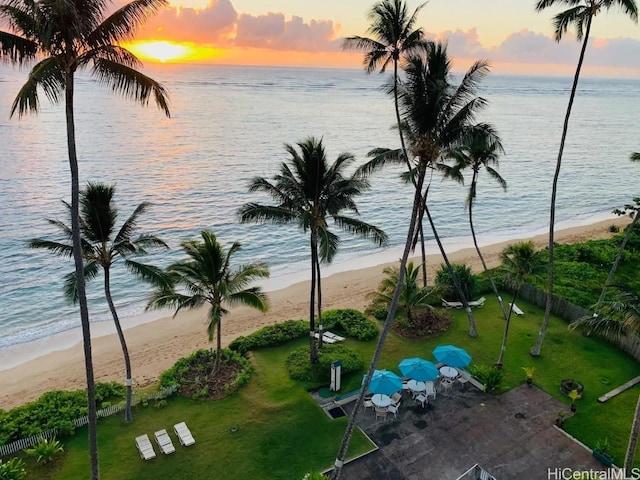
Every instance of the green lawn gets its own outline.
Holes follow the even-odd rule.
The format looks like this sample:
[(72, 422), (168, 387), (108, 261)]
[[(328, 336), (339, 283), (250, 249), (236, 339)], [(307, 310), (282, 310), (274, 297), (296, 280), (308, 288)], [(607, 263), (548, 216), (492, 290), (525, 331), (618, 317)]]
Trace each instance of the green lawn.
[[(179, 398), (170, 399), (167, 407), (160, 409), (151, 407), (137, 409), (133, 424), (125, 425), (119, 415), (99, 422), (100, 465), (102, 476), (109, 479), (245, 479), (249, 478), (298, 479), (308, 470), (322, 470), (332, 464), (346, 425), (346, 418), (330, 420), (305, 391), (311, 386), (291, 381), (283, 368), (287, 352), (307, 341), (302, 339), (284, 346), (255, 352), (251, 360), (255, 368), (248, 385), (228, 398), (213, 402), (202, 402)], [(599, 396), (640, 374), (640, 365), (632, 358), (603, 341), (567, 330), (565, 322), (552, 317), (541, 357), (534, 358), (529, 355), (543, 315), (542, 309), (518, 301), (526, 315), (513, 318), (505, 360), (503, 391), (525, 382), (524, 366), (535, 366), (534, 384), (568, 404), (570, 400), (559, 391), (560, 380), (572, 377), (585, 385), (584, 397), (577, 402), (578, 412), (565, 423), (566, 431), (592, 447), (598, 439), (607, 437), (612, 445), (616, 464), (622, 463), (639, 389), (635, 387), (603, 404), (596, 402)], [(474, 311), (479, 337), (469, 338), (466, 314), (460, 310), (452, 311), (454, 326), (438, 338), (427, 340), (407, 340), (390, 334), (378, 367), (397, 371), (397, 365), (403, 357), (416, 356), (432, 359), (431, 352), (436, 345), (450, 343), (463, 347), (472, 355), (474, 363), (493, 365), (498, 357), (504, 323), (496, 300), (489, 296), (485, 306)], [(170, 428), (179, 421), (187, 421), (197, 442), (194, 447), (186, 448), (176, 445), (177, 453), (167, 457), (159, 455), (147, 463), (139, 459), (133, 438), (143, 432), (151, 436), (156, 429)], [(72, 438), (63, 440), (67, 451), (50, 476), (35, 466), (29, 478), (75, 479), (88, 477), (85, 428)], [(357, 431), (352, 442), (350, 455), (357, 455), (372, 448), (367, 439)], [(371, 357), (376, 342), (360, 342), (350, 339), (345, 343), (359, 351), (366, 360)], [(341, 393), (359, 388), (364, 371), (343, 378)]]

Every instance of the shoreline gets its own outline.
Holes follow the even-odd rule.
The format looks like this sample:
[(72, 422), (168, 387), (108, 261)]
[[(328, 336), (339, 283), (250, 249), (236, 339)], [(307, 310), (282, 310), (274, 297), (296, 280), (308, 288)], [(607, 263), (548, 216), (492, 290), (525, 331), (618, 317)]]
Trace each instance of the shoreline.
[[(0, 371), (0, 383), (3, 387), (0, 396), (0, 409), (9, 409), (34, 399), (49, 390), (83, 388), (86, 384), (82, 346), (78, 328), (57, 335), (0, 349), (0, 363), (14, 365)], [(180, 358), (198, 349), (211, 347), (206, 335), (206, 316), (202, 309), (180, 313), (174, 320), (170, 311), (164, 316), (144, 315), (126, 323), (126, 337), (130, 352), (135, 386), (142, 387), (156, 382), (160, 373), (170, 367)], [(393, 256), (395, 249), (363, 258), (348, 259), (334, 268), (326, 267), (323, 277), (323, 309), (352, 307), (363, 311), (370, 302), (365, 296), (376, 289), (382, 278), (382, 270), (385, 266), (398, 263)], [(222, 322), (223, 347), (239, 336), (248, 334), (266, 325), (308, 316), (309, 279), (300, 281), (302, 274), (291, 274), (290, 283), (277, 278), (280, 288), (269, 290), (270, 311), (264, 314), (245, 307), (234, 307)], [(95, 381), (124, 381), (124, 369), (121, 349), (111, 321), (92, 324), (92, 344)], [(574, 243), (590, 239), (607, 238), (613, 235), (609, 230), (610, 225), (624, 226), (630, 222), (629, 217), (612, 217), (584, 225), (566, 227), (556, 226), (556, 243)], [(524, 235), (485, 245), (480, 242), (487, 265), (491, 268), (499, 264), (501, 250), (509, 244), (519, 240), (530, 239), (540, 248), (545, 248), (549, 235), (545, 232), (535, 235)], [(465, 263), (475, 271), (482, 269), (470, 237), (466, 237), (466, 247), (462, 241), (455, 242), (455, 250), (447, 253), (453, 263)], [(442, 260), (439, 254), (428, 254), (429, 278), (433, 277)]]

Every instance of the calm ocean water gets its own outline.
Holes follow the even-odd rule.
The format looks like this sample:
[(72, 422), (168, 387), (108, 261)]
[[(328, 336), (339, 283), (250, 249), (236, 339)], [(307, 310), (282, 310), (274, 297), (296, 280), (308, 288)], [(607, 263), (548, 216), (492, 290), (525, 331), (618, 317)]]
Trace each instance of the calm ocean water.
[[(242, 261), (267, 261), (272, 271), (271, 289), (284, 284), (284, 278), (306, 279), (308, 250), (307, 237), (293, 227), (241, 225), (236, 220), (237, 209), (247, 201), (268, 201), (265, 197), (247, 193), (247, 184), (254, 175), (272, 176), (287, 157), (282, 146), (312, 135), (322, 137), (331, 160), (343, 151), (354, 153), (362, 162), (371, 147), (397, 147), (392, 101), (381, 92), (383, 77), (352, 70), (201, 66), (152, 66), (146, 71), (166, 85), (171, 95), (172, 119), (167, 119), (153, 106), (145, 108), (123, 101), (86, 76), (79, 78), (76, 90), (76, 119), (81, 181), (115, 182), (121, 221), (143, 200), (154, 205), (141, 221), (141, 232), (153, 232), (169, 243), (172, 249), (147, 260), (163, 266), (180, 257), (179, 242), (197, 236), (201, 229), (212, 229), (224, 243), (242, 242)], [(63, 107), (50, 107), (44, 98), (40, 115), (9, 119), (10, 106), (27, 73), (0, 64), (0, 348), (48, 336), (79, 326), (78, 313), (61, 296), (61, 277), (73, 269), (70, 261), (25, 248), (26, 240), (52, 232), (44, 218), (65, 219), (61, 200), (69, 200), (70, 188)], [(490, 103), (481, 120), (492, 122), (500, 132), (507, 154), (501, 159), (500, 172), (510, 185), (506, 194), (486, 177), (481, 179), (474, 216), (483, 244), (546, 230), (553, 171), (571, 78), (488, 76), (481, 91)], [(557, 220), (564, 227), (607, 218), (609, 212), (638, 195), (637, 180), (640, 167), (629, 162), (629, 153), (639, 150), (640, 80), (583, 79), (572, 116), (559, 188)], [(399, 181), (395, 172), (389, 171), (373, 178), (371, 191), (358, 200), (362, 218), (384, 228), (390, 236), (389, 259), (397, 258), (406, 232), (412, 191)], [(464, 187), (435, 180), (430, 201), (438, 227), (451, 248), (469, 245)], [(112, 278), (112, 292), (123, 317), (133, 317), (143, 312), (147, 288), (118, 268)], [(345, 236), (336, 263), (352, 268), (366, 265), (377, 250), (367, 242)], [(103, 297), (101, 280), (89, 285), (91, 318), (95, 322), (110, 320)]]

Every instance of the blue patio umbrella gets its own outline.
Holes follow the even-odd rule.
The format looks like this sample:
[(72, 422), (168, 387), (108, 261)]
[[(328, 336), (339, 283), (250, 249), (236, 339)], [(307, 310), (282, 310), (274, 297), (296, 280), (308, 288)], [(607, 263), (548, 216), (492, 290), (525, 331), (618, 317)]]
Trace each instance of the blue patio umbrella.
[(374, 372), (368, 389), (370, 393), (379, 394), (391, 395), (402, 390), (402, 379), (396, 373), (386, 370), (375, 370)]
[(406, 358), (401, 361), (398, 366), (403, 375), (414, 380), (423, 382), (435, 380), (440, 373), (433, 363), (424, 359), (417, 357), (413, 357), (411, 358)]
[(437, 347), (433, 350), (433, 354), (437, 361), (449, 366), (456, 368), (463, 368), (469, 365), (471, 361), (471, 357), (464, 349), (451, 345), (442, 345)]

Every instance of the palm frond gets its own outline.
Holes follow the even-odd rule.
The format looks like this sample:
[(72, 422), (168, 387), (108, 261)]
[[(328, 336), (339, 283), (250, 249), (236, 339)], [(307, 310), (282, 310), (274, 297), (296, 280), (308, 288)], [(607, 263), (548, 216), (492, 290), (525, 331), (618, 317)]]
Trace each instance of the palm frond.
[(39, 238), (35, 238), (28, 241), (27, 246), (29, 248), (38, 249), (42, 249), (50, 251), (59, 256), (71, 258), (73, 254), (73, 249), (72, 245), (43, 239)]
[(146, 212), (151, 205), (149, 202), (143, 202), (136, 207), (134, 211), (127, 219), (123, 224), (114, 239), (114, 243), (118, 243), (124, 241), (128, 241), (130, 240), (134, 230), (137, 228), (139, 216)]
[[(78, 303), (78, 296), (76, 276), (75, 271), (64, 276), (63, 287), (64, 297), (75, 305)], [(83, 271), (84, 280), (85, 284), (96, 278), (100, 271), (100, 265), (96, 262), (90, 262), (84, 264)]]
[(384, 246), (388, 244), (388, 236), (382, 229), (362, 221), (348, 217), (336, 215), (333, 218), (336, 224), (342, 228), (363, 238), (371, 239), (379, 246)]
[(101, 23), (91, 34), (87, 39), (87, 43), (93, 47), (95, 47), (124, 42), (133, 39), (139, 27), (143, 24), (152, 16), (156, 15), (160, 10), (168, 5), (168, 0), (133, 0), (114, 12)]
[(125, 262), (125, 267), (137, 277), (160, 289), (169, 290), (174, 287), (175, 279), (166, 271), (156, 266), (145, 264), (128, 259)]
[(118, 63), (104, 58), (97, 58), (94, 62), (92, 73), (99, 83), (105, 84), (110, 86), (113, 92), (120, 94), (126, 98), (140, 103), (144, 106), (148, 105), (149, 98), (153, 95), (156, 105), (170, 118), (170, 113), (168, 105), (168, 95), (166, 89), (158, 82), (136, 70), (123, 64)]
[[(21, 65), (26, 61), (30, 60), (36, 57), (38, 51), (37, 44), (31, 40), (4, 31), (0, 31), (0, 61), (6, 61), (13, 64)], [(4, 18), (6, 10), (11, 6), (5, 5), (0, 5), (0, 18)]]
[(65, 85), (65, 77), (55, 57), (48, 57), (35, 65), (30, 72), (26, 82), (19, 91), (12, 105), (9, 116), (13, 116), (17, 111), (19, 119), (30, 112), (37, 113), (40, 108), (40, 104), (38, 94), (38, 88), (42, 88), (49, 101), (53, 104), (57, 104), (61, 100)]
[(261, 312), (266, 312), (269, 307), (267, 295), (258, 287), (254, 287), (236, 292), (228, 296), (225, 300), (231, 305), (242, 305), (257, 309)]
[(240, 208), (238, 213), (241, 223), (272, 223), (283, 224), (292, 222), (296, 220), (296, 213), (289, 209), (277, 206), (263, 205), (253, 203), (249, 203)]
[(404, 155), (401, 149), (375, 148), (366, 153), (372, 159), (357, 168), (354, 175), (357, 175), (367, 177), (388, 165), (404, 165), (405, 163)]

